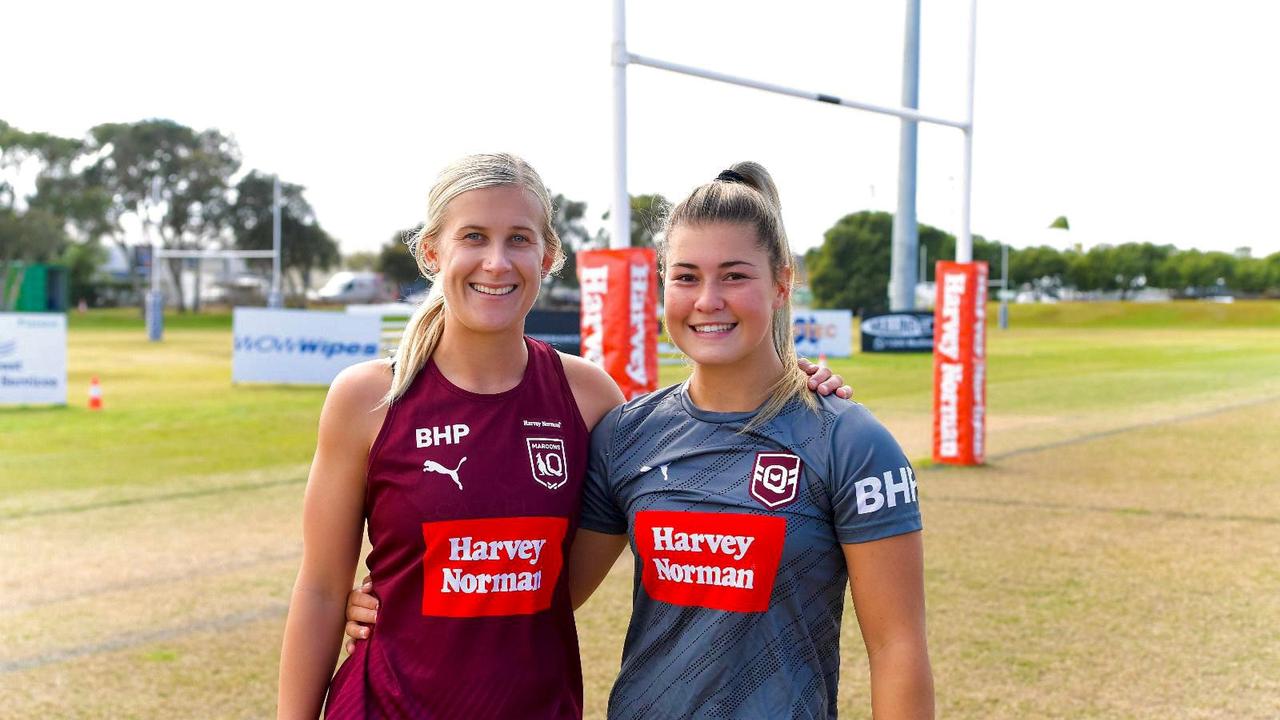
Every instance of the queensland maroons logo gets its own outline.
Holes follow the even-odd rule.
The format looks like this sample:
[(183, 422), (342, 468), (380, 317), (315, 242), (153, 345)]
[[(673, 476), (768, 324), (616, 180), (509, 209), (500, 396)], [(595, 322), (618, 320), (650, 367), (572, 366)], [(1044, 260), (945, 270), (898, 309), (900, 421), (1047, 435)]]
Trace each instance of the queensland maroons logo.
[(750, 488), (751, 495), (768, 508), (775, 508), (789, 504), (796, 499), (799, 476), (803, 464), (797, 455), (786, 453), (757, 453)]
[(554, 490), (564, 485), (568, 480), (566, 452), (563, 439), (557, 438), (526, 438), (533, 479), (547, 488)]

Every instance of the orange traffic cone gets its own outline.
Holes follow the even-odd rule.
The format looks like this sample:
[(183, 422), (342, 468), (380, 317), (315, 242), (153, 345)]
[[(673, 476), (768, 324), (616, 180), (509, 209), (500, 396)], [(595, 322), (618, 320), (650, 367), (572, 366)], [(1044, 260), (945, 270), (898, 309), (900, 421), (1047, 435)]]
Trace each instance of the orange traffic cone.
[(826, 357), (825, 353), (819, 353), (818, 362), (818, 366), (824, 368), (828, 367), (827, 357)]
[(97, 411), (102, 409), (102, 392), (98, 377), (94, 376), (91, 380), (89, 391), (88, 409), (92, 411)]

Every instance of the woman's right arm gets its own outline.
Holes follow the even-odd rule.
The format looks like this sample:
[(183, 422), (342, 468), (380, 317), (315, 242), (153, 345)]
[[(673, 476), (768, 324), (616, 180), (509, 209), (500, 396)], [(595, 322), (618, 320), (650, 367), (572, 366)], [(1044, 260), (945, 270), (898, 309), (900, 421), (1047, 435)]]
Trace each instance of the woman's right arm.
[(290, 602), (281, 656), (278, 718), (304, 718), (313, 720), (319, 716), (338, 651), (343, 623), (343, 609), (360, 550), (363, 527), (363, 504), (368, 453), (386, 412), (378, 404), (390, 385), (391, 372), (386, 361), (370, 361), (343, 370), (331, 385), (320, 417), (317, 448), (307, 481), (303, 513), (303, 557)]

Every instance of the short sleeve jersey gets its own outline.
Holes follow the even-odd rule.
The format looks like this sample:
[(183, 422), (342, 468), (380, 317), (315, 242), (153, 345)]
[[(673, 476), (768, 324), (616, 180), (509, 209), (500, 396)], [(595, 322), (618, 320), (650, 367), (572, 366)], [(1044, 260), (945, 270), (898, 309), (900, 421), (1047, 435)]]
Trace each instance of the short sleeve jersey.
[(610, 697), (608, 718), (836, 718), (841, 615), (848, 579), (841, 543), (863, 543), (921, 529), (914, 471), (895, 439), (863, 406), (836, 398), (822, 398), (817, 413), (794, 400), (768, 423), (748, 433), (741, 432), (754, 413), (718, 413), (697, 409), (683, 384), (630, 402), (610, 412), (593, 433), (580, 527), (598, 532), (628, 535), (636, 561), (633, 606), (619, 675)]

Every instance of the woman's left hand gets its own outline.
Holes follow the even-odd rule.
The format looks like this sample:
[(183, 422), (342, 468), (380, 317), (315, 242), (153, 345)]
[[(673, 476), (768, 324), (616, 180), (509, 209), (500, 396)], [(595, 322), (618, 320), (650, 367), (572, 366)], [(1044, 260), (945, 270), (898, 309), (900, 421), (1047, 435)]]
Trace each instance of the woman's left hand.
[(845, 384), (841, 375), (832, 373), (830, 369), (814, 364), (806, 358), (800, 358), (798, 364), (801, 370), (810, 376), (808, 383), (809, 389), (823, 396), (834, 393), (839, 397), (845, 399), (851, 399), (853, 394), (850, 386)]

